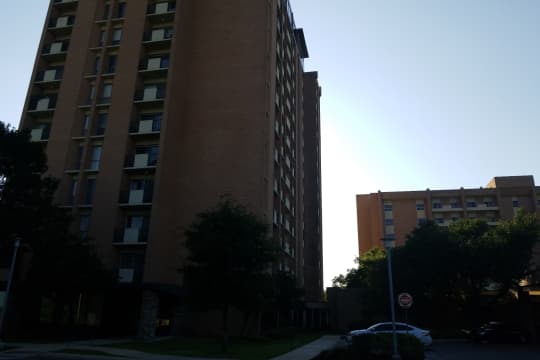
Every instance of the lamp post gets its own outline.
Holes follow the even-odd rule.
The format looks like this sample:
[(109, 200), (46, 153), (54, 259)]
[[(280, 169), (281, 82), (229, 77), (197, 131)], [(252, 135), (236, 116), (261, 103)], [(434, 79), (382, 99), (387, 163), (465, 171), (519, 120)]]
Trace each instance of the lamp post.
[(4, 348), (2, 340), (4, 329), (4, 324), (6, 320), (7, 316), (6, 317), (10, 291), (15, 271), (16, 260), (19, 247), (20, 247), (20, 238), (16, 237), (14, 247), (12, 260), (8, 277), (8, 281), (4, 298), (4, 302), (2, 312), (0, 316), (0, 348)]
[(394, 246), (395, 242), (393, 238), (383, 238), (382, 240), (387, 253), (388, 276), (389, 290), (390, 304), (391, 312), (392, 328), (393, 346), (393, 350), (392, 359), (400, 360), (400, 357), (398, 352), (397, 341), (396, 329), (395, 318), (395, 310), (393, 288), (393, 280), (391, 260), (391, 253)]

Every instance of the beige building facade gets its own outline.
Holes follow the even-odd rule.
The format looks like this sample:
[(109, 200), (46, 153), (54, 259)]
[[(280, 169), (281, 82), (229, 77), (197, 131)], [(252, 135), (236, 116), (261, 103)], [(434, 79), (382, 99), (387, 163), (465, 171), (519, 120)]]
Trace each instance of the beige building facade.
[(533, 176), (509, 176), (507, 177), (495, 177), (484, 187), (473, 189), (464, 189), (412, 191), (400, 192), (380, 192), (369, 194), (357, 195), (356, 199), (357, 209), (358, 243), (360, 255), (374, 247), (382, 247), (382, 238), (394, 238), (398, 246), (404, 244), (407, 236), (416, 226), (430, 220), (441, 226), (448, 226), (452, 223), (461, 219), (481, 219), (494, 226), (500, 219), (511, 219), (520, 208), (529, 213), (537, 213), (540, 217), (540, 187), (536, 187)]
[(105, 264), (117, 272), (120, 285), (130, 289), (140, 289), (143, 312), (149, 323), (160, 317), (167, 325), (173, 320), (175, 310), (164, 301), (161, 290), (171, 294), (182, 287), (181, 266), (187, 254), (183, 244), (183, 231), (194, 219), (197, 213), (215, 205), (221, 195), (228, 194), (251, 209), (270, 225), (273, 240), (284, 250), (273, 270), (290, 272), (306, 291), (306, 301), (322, 300), (322, 265), (319, 86), (316, 73), (304, 73), (303, 64), (308, 52), (302, 29), (297, 28), (288, 0), (188, 0), (180, 1), (144, 0), (51, 0), (20, 125), (31, 130), (32, 140), (43, 143), (49, 160), (49, 174), (61, 180), (56, 202), (72, 211), (78, 232), (92, 240)]

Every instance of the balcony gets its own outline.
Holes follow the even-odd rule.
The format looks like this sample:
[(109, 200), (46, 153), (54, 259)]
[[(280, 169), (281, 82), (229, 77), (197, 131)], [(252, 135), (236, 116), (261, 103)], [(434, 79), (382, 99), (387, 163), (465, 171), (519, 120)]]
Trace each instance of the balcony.
[(69, 41), (65, 40), (63, 41), (59, 41), (53, 42), (44, 46), (42, 52), (42, 56), (46, 58), (47, 60), (52, 61), (59, 61), (65, 58), (69, 47)]
[(38, 72), (34, 83), (42, 88), (57, 88), (60, 83), (62, 79), (63, 75), (63, 67), (57, 67), (59, 68), (46, 69), (48, 70)]
[(149, 5), (147, 10), (148, 20), (153, 23), (161, 23), (173, 21), (176, 8), (176, 2), (160, 2), (153, 4)]
[(131, 124), (129, 134), (133, 136), (141, 136), (156, 135), (160, 133), (161, 125), (161, 121), (153, 119), (142, 119), (139, 121)]
[(173, 35), (173, 31), (172, 28), (156, 28), (158, 29), (153, 29), (149, 32), (145, 33), (143, 39), (143, 43), (148, 49), (154, 50), (168, 48)]
[(50, 134), (50, 127), (48, 124), (44, 124), (31, 130), (30, 134), (32, 143), (33, 142), (44, 142), (48, 141)]
[(53, 5), (57, 8), (64, 10), (75, 10), (77, 6), (78, 2), (77, 0), (54, 0), (53, 3)]
[(147, 79), (150, 78), (163, 78), (167, 76), (167, 73), (169, 64), (169, 60), (168, 56), (163, 56), (161, 57), (155, 57), (149, 58), (144, 62), (140, 68), (139, 72), (143, 78)]
[(432, 206), (432, 211), (435, 212), (446, 212), (457, 211), (461, 211), (464, 209), (457, 203), (444, 204), (438, 203), (433, 203)]
[(71, 16), (63, 16), (56, 18), (52, 19), (49, 23), (48, 30), (55, 35), (66, 35), (70, 33), (72, 29), (75, 20), (75, 16), (69, 15)]
[(137, 269), (131, 268), (119, 268), (118, 271), (118, 282), (122, 284), (132, 284), (140, 282), (142, 276), (142, 272), (137, 271)]
[(153, 193), (152, 186), (148, 185), (149, 186), (145, 186), (145, 189), (132, 189), (128, 191), (121, 192), (119, 202), (121, 207), (126, 207), (151, 206), (152, 202)]
[(473, 204), (467, 204), (467, 210), (470, 211), (494, 211), (499, 210), (499, 207), (493, 202), (486, 202), (482, 203), (475, 203), (474, 202), (474, 206), (468, 206)]
[(148, 233), (149, 229), (146, 227), (141, 228), (139, 227), (126, 227), (122, 229), (118, 229), (115, 233), (115, 238), (114, 245), (143, 245), (147, 243), (148, 239)]
[(149, 85), (145, 86), (142, 92), (137, 92), (135, 96), (135, 103), (140, 104), (153, 104), (157, 102), (163, 102), (165, 98), (165, 86), (161, 84), (157, 85)]
[(125, 165), (125, 170), (133, 170), (144, 169), (142, 170), (151, 169), (155, 169), (157, 164), (157, 156), (153, 155), (149, 153), (138, 153), (128, 158)]
[(56, 95), (51, 95), (47, 96), (36, 97), (31, 99), (29, 107), (28, 113), (33, 114), (42, 114), (46, 115), (54, 112), (56, 105)]

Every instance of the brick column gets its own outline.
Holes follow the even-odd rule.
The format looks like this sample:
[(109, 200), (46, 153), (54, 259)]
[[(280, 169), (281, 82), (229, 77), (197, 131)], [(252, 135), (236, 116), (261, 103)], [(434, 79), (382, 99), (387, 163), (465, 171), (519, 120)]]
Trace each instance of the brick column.
[(142, 338), (147, 338), (155, 336), (156, 326), (156, 322), (158, 314), (159, 306), (159, 297), (155, 292), (146, 290), (142, 294), (141, 314), (139, 323), (138, 336)]

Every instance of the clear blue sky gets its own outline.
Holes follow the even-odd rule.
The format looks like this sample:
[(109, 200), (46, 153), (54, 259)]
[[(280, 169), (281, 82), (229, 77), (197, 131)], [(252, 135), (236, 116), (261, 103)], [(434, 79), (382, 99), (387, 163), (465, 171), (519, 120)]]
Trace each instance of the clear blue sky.
[[(291, 0), (297, 26), (304, 28), (311, 58), (306, 60), (306, 70), (318, 70), (321, 83), (323, 202), (325, 285), (329, 285), (332, 278), (353, 265), (353, 258), (357, 256), (355, 194), (383, 191), (484, 186), (494, 176), (531, 174), (540, 180), (540, 0)], [(4, 34), (2, 55), (0, 59), (1, 99), (0, 120), (18, 124), (46, 11), (48, 0), (10, 1), (0, 14), (0, 30)]]

